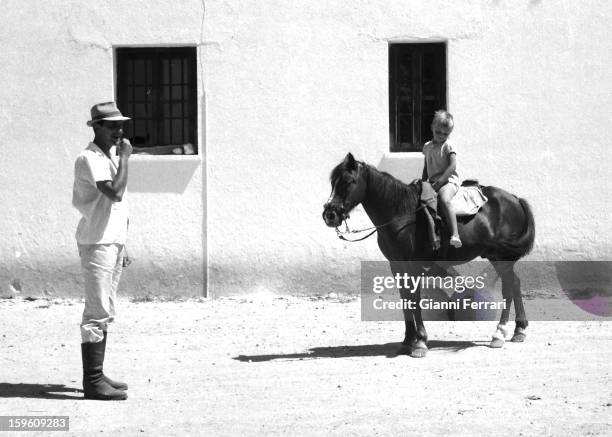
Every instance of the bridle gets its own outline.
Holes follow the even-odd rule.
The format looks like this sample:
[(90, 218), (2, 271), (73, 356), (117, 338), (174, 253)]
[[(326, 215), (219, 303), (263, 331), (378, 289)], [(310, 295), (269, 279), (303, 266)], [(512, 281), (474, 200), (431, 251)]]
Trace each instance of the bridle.
[[(343, 231), (339, 229), (339, 227), (334, 228), (339, 239), (349, 242), (357, 242), (362, 241), (368, 238), (375, 233), (380, 229), (389, 225), (403, 218), (404, 217), (397, 217), (383, 224), (361, 229), (355, 230), (351, 230), (348, 225), (347, 220), (349, 217), (348, 213), (343, 221), (345, 226), (345, 230)], [(354, 234), (363, 232), (372, 231), (363, 237), (355, 239), (348, 239), (343, 235), (350, 234)], [(415, 218), (405, 223), (398, 231), (398, 232), (411, 225), (416, 223), (416, 216)], [(424, 204), (415, 209), (415, 213), (424, 208), (425, 206)]]
[[(349, 242), (357, 242), (365, 240), (378, 231), (378, 229), (382, 228), (392, 223), (398, 219), (398, 218), (392, 220), (388, 222), (381, 225), (366, 228), (355, 230), (351, 230), (348, 225), (347, 220), (349, 218), (347, 214), (347, 216), (344, 220), (345, 230), (343, 231), (339, 229), (339, 227), (334, 228), (339, 239)], [(364, 232), (372, 230), (372, 231), (363, 237), (355, 239), (347, 239), (344, 235)], [(410, 224), (409, 222), (406, 226)]]
[[(405, 217), (397, 217), (387, 222), (380, 225), (377, 225), (366, 228), (355, 230), (350, 230), (347, 220), (351, 217), (346, 211), (350, 210), (344, 206), (344, 205), (350, 196), (348, 196), (343, 203), (341, 213), (342, 214), (341, 223), (344, 222), (345, 227), (344, 231), (339, 229), (339, 226), (334, 228), (339, 239), (349, 242), (357, 242), (362, 241), (368, 238), (378, 231), (378, 230), (404, 218)], [(372, 231), (360, 238), (354, 239), (350, 239), (344, 236), (350, 234), (357, 234), (368, 231)], [(406, 227), (416, 223), (416, 215), (415, 218), (404, 224), (398, 231), (400, 231)], [(358, 177), (363, 169), (363, 163), (358, 163)], [(330, 195), (326, 204), (326, 205), (330, 204), (334, 194), (335, 188)], [(424, 208), (424, 204), (415, 209), (415, 213)]]
[[(351, 197), (349, 194), (343, 201), (340, 205), (341, 209), (338, 211), (341, 215), (341, 222), (344, 221), (346, 225), (346, 220), (351, 217), (347, 211), (349, 211), (355, 206), (360, 202), (358, 202), (350, 202)], [(332, 205), (332, 200), (336, 191), (337, 182), (333, 188), (328, 199), (324, 205), (325, 208), (329, 206), (336, 207), (336, 205)], [(363, 169), (363, 164), (358, 162), (357, 173), (356, 178), (360, 177)], [(354, 203), (354, 206), (349, 208), (345, 206), (351, 204)], [(338, 227), (336, 227), (337, 233), (338, 231)], [(348, 230), (348, 224), (347, 227)]]

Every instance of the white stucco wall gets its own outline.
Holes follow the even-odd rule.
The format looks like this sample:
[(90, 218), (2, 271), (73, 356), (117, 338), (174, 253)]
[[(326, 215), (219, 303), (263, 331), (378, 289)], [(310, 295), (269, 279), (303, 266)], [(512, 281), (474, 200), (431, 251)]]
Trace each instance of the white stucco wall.
[[(131, 244), (138, 263), (126, 273), (126, 293), (201, 294), (208, 272), (208, 288), (212, 295), (268, 290), (281, 293), (358, 292), (360, 260), (382, 260), (373, 239), (356, 245), (342, 242), (321, 221), (322, 205), (329, 194), (328, 174), (347, 152), (407, 179), (420, 175), (420, 154), (389, 155), (388, 100), (388, 42), (446, 41), (448, 45), (448, 102), (457, 122), (453, 137), (461, 148), (460, 172), (488, 184), (498, 185), (530, 201), (536, 217), (537, 240), (532, 259), (611, 259), (611, 220), (602, 207), (610, 196), (607, 136), (610, 125), (610, 41), (606, 33), (612, 9), (607, 1), (534, 1), (344, 1), (318, 2), (235, 0), (223, 1), (105, 1), (97, 3), (7, 0), (0, 21), (0, 74), (6, 85), (0, 89), (0, 148), (5, 168), (0, 177), (0, 197), (6, 213), (0, 215), (0, 278), (4, 283), (19, 278), (25, 288), (78, 294), (79, 274), (73, 236), (78, 217), (70, 205), (73, 159), (92, 136), (84, 123), (92, 103), (114, 96), (113, 45), (194, 45), (198, 46), (200, 115), (200, 156), (188, 158), (134, 157), (130, 182), (132, 211)], [(354, 213), (354, 225), (368, 224), (363, 214)]]
[[(19, 281), (24, 294), (38, 295), (45, 291), (59, 295), (81, 295), (80, 267), (74, 235), (79, 216), (71, 204), (74, 159), (93, 137), (91, 128), (85, 125), (92, 103), (114, 99), (114, 45), (176, 44), (197, 45), (201, 38), (203, 11), (201, 2), (106, 1), (94, 3), (62, 0), (22, 2), (9, 0), (2, 3), (4, 11), (0, 19), (0, 76), (4, 79), (0, 94), (0, 148), (3, 158), (3, 170), (0, 177), (0, 198), (5, 211), (0, 216), (0, 275), (2, 291), (10, 281)], [(204, 282), (205, 224), (205, 152), (197, 157), (156, 157), (134, 156), (130, 163), (129, 194), (131, 221), (129, 248), (137, 262), (125, 272), (122, 289), (132, 294), (161, 294), (202, 295)], [(203, 99), (203, 88), (200, 83), (199, 98)]]

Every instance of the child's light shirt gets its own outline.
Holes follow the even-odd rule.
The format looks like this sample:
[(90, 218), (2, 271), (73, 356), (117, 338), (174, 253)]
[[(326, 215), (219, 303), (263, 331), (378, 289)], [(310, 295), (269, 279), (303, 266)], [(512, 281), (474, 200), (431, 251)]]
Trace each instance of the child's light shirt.
[[(437, 181), (445, 172), (449, 165), (449, 158), (452, 153), (457, 153), (456, 147), (448, 141), (440, 145), (434, 145), (432, 141), (428, 141), (423, 148), (423, 153), (425, 157), (427, 169), (427, 173), (429, 181)], [(458, 186), (462, 185), (456, 169), (453, 172), (447, 181)]]

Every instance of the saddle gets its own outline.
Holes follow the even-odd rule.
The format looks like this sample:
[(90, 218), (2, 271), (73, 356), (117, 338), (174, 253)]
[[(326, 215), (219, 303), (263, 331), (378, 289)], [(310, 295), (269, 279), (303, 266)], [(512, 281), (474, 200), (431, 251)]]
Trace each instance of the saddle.
[[(465, 179), (451, 202), (457, 216), (474, 216), (488, 200), (482, 191), (478, 180), (474, 179)], [(425, 213), (429, 226), (429, 235), (434, 251), (438, 250), (440, 245), (439, 240), (439, 232), (445, 224), (443, 218), (438, 209), (437, 194), (429, 182), (423, 180), (420, 203), (424, 206)]]

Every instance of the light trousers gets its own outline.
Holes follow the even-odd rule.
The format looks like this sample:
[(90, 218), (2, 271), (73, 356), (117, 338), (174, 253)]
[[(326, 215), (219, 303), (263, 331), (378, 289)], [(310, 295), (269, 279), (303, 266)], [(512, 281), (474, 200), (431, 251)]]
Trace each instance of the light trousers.
[(91, 342), (95, 343), (103, 340), (105, 331), (107, 331), (115, 316), (116, 293), (123, 267), (123, 254), (124, 246), (120, 244), (103, 244), (83, 245), (79, 244), (79, 252), (85, 283), (85, 305), (80, 328), (83, 343)]

